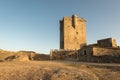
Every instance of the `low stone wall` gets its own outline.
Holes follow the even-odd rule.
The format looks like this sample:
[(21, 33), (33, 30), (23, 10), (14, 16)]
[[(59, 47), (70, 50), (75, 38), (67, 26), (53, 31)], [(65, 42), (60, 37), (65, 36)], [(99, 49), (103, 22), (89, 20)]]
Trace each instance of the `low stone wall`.
[(104, 63), (120, 63), (120, 49), (118, 48), (108, 48), (94, 47), (87, 46), (85, 47), (84, 47), (80, 50), (79, 51), (78, 58), (79, 56), (78, 60), (81, 61), (93, 62)]
[(112, 56), (116, 56), (120, 55), (120, 49), (116, 48), (104, 48), (94, 47), (93, 50), (93, 56), (106, 56), (107, 55)]
[(93, 58), (89, 61), (91, 62), (104, 63), (120, 63), (120, 56), (113, 56), (108, 55), (104, 56), (97, 56), (91, 57)]
[(56, 50), (58, 49), (52, 50), (51, 48), (50, 53), (50, 59), (53, 60), (75, 60), (76, 59), (77, 61), (77, 51), (73, 50)]
[(90, 61), (95, 62), (97, 62), (102, 63), (100, 62), (104, 63), (102, 62), (107, 63), (120, 63), (120, 49), (118, 48), (106, 48), (94, 47), (93, 50), (93, 56)]

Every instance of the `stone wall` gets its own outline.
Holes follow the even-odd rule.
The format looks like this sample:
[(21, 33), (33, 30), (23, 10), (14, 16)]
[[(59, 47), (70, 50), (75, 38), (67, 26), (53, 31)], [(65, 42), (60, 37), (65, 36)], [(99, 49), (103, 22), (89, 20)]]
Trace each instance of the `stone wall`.
[(94, 47), (93, 50), (93, 57), (91, 59), (92, 62), (101, 62), (104, 63), (102, 62), (107, 63), (120, 63), (120, 49), (118, 48), (102, 48)]
[(84, 46), (83, 48), (78, 51), (78, 60), (81, 61), (95, 62), (99, 62), (103, 63), (107, 62), (108, 63), (112, 62), (116, 63), (120, 63), (120, 49), (118, 48), (106, 48), (96, 47), (88, 46)]
[(116, 40), (112, 38), (108, 38), (106, 39), (102, 39), (97, 41), (98, 46), (103, 47), (110, 47), (117, 48)]
[(78, 51), (78, 60), (83, 61), (90, 61), (90, 60), (92, 57), (93, 51), (93, 47), (85, 46), (79, 50)]
[(81, 48), (82, 46), (86, 45), (86, 20), (82, 18), (78, 18), (77, 15), (73, 15), (72, 17), (64, 17), (63, 20), (60, 20), (60, 49), (63, 49), (68, 50), (66, 49), (71, 50), (77, 50)]
[(77, 51), (75, 50), (56, 50), (58, 49), (52, 50), (51, 48), (50, 53), (50, 59), (53, 60), (77, 60)]
[(120, 49), (116, 48), (106, 48), (94, 47), (93, 50), (93, 56), (101, 56), (108, 55), (115, 56), (120, 55)]

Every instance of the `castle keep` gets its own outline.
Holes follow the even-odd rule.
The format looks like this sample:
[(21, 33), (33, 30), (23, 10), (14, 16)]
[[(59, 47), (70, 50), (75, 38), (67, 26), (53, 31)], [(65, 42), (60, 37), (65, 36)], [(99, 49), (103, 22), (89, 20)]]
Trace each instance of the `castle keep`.
[(86, 38), (86, 20), (84, 18), (80, 18), (76, 15), (72, 15), (72, 17), (63, 17), (63, 19), (59, 21), (60, 23), (60, 47), (59, 51), (58, 49), (52, 50), (51, 48), (50, 53), (50, 59), (71, 60), (87, 61), (96, 62), (120, 62), (120, 48), (117, 46), (116, 41), (114, 38), (109, 38), (98, 40), (97, 39), (97, 43), (89, 45), (87, 45)]
[(60, 21), (60, 49), (69, 50), (78, 50), (79, 49), (85, 45), (86, 45), (86, 20), (84, 18), (80, 18), (76, 15), (72, 15), (72, 17), (65, 17), (61, 20)]

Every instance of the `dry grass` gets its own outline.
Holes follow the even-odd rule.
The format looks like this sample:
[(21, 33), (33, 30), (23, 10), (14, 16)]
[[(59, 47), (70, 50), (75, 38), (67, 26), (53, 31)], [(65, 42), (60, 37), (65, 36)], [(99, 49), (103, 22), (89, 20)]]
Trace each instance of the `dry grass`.
[[(89, 63), (89, 66), (84, 64), (85, 65), (78, 63), (70, 63), (68, 64), (67, 65), (67, 66), (76, 67), (76, 68), (84, 70), (91, 74), (92, 74), (98, 78), (98, 80), (120, 80), (120, 64), (107, 64), (101, 65), (103, 64), (99, 65), (95, 65), (100, 63), (94, 63), (96, 64)], [(93, 65), (90, 65), (91, 64)]]
[(76, 63), (78, 64), (71, 63), (59, 62), (55, 61), (57, 62), (49, 61), (36, 61), (20, 62), (13, 61), (11, 62), (0, 62), (0, 80), (120, 80), (119, 75), (120, 77), (120, 69), (115, 69), (111, 67), (112, 68), (105, 67), (91, 66), (80, 64)]
[(0, 49), (0, 60), (4, 60), (6, 57), (10, 56), (15, 55), (15, 52), (7, 51)]
[[(65, 64), (53, 62), (40, 61), (36, 62), (34, 61), (30, 61), (32, 62), (4, 62), (0, 63), (0, 80), (80, 80), (89, 78), (90, 77), (82, 74), (86, 74), (84, 72), (80, 72), (76, 69), (72, 68), (69, 68), (65, 66), (63, 65)], [(91, 78), (90, 80), (92, 80)]]

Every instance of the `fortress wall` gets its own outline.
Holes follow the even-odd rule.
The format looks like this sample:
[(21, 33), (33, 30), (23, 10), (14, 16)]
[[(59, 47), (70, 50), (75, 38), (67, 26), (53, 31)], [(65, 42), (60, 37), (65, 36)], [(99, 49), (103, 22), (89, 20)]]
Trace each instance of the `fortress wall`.
[(106, 48), (94, 47), (93, 50), (93, 56), (101, 56), (108, 55), (115, 56), (120, 55), (120, 49), (114, 48)]

